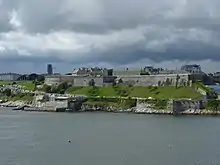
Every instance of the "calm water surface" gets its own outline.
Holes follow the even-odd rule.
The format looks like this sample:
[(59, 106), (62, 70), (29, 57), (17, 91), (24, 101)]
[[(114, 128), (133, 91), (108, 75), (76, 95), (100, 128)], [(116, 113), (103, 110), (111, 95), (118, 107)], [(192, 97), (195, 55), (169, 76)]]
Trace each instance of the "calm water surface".
[[(0, 109), (0, 165), (95, 165), (194, 165), (198, 164), (205, 165), (220, 165), (220, 118), (214, 117), (181, 117), (159, 116), (101, 113), (74, 113), (76, 114), (60, 113), (17, 112), (6, 109)], [(72, 143), (67, 143), (69, 139)]]

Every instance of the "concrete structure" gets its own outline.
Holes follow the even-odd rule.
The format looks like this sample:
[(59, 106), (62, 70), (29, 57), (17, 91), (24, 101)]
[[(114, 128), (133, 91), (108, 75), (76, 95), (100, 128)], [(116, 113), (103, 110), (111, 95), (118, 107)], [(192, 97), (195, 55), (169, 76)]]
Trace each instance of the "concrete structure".
[(49, 76), (45, 76), (45, 84), (50, 85), (57, 85), (63, 82), (65, 82), (73, 84), (74, 80), (74, 76), (68, 75), (51, 75)]
[(190, 110), (202, 110), (200, 109), (204, 108), (204, 102), (202, 100), (198, 100), (184, 99), (177, 99), (175, 100), (174, 98), (172, 105), (172, 110), (174, 114), (178, 114), (185, 111)]
[(48, 75), (52, 75), (53, 73), (53, 69), (52, 64), (48, 64), (47, 67), (47, 73)]
[(190, 73), (201, 73), (202, 72), (201, 67), (200, 65), (194, 64), (192, 65), (185, 65), (181, 67), (181, 70), (184, 70)]
[(141, 69), (141, 74), (143, 75), (148, 73), (148, 74), (152, 75), (161, 74), (159, 73), (165, 69), (162, 68), (155, 68), (152, 66), (145, 66), (145, 67)]
[[(172, 99), (174, 100), (169, 100), (166, 105), (165, 110), (167, 110), (173, 114), (179, 114), (185, 111), (186, 111), (193, 110), (191, 111), (199, 110), (203, 109), (205, 105), (205, 102), (202, 100), (183, 99)], [(150, 110), (154, 110), (152, 108), (152, 104), (151, 104), (147, 102), (151, 99), (145, 100), (147, 99), (137, 99), (136, 110), (136, 112), (145, 112)], [(155, 112), (158, 113), (160, 112)]]
[(21, 75), (20, 74), (12, 73), (3, 73), (1, 74), (0, 75), (0, 81), (16, 81)]
[(33, 105), (29, 108), (27, 107), (23, 110), (32, 111), (50, 111), (57, 112), (72, 111), (76, 111), (81, 109), (82, 102), (87, 98), (79, 97), (66, 96), (62, 96), (55, 94), (50, 95), (48, 94), (41, 94), (43, 95), (38, 95), (34, 97), (32, 104)]

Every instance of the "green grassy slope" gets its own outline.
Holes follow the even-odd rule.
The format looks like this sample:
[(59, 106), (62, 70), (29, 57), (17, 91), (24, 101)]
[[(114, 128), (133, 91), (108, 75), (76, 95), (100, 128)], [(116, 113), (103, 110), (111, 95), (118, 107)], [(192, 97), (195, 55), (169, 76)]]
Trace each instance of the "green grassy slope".
[[(141, 97), (145, 98), (150, 97), (162, 99), (173, 98), (197, 98), (201, 96), (201, 95), (192, 88), (188, 87), (181, 87), (177, 88), (170, 86), (161, 86), (159, 87), (119, 87), (119, 89), (127, 92), (127, 96), (136, 97)], [(98, 89), (98, 95), (101, 96), (122, 96), (119, 92), (112, 87), (97, 87)], [(77, 94), (88, 95), (91, 93), (92, 87), (70, 87), (72, 88), (68, 89), (67, 93), (73, 94)]]
[[(35, 85), (34, 84), (32, 81), (13, 81), (16, 82), (17, 85), (20, 85), (24, 87), (25, 89), (30, 90), (34, 90)], [(12, 81), (0, 81), (0, 85), (6, 85), (11, 84), (14, 82)]]

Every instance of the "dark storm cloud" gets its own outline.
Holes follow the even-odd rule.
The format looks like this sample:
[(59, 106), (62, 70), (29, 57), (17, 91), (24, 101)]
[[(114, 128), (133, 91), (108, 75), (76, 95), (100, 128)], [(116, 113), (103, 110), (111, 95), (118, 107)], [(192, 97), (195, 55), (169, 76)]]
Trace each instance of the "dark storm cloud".
[(153, 1), (149, 0), (83, 0), (13, 0), (0, 0), (0, 59), (6, 61), (15, 61), (34, 62), (39, 63), (43, 62), (70, 63), (74, 64), (102, 62), (104, 63), (127, 64), (147, 59), (157, 62), (180, 60), (188, 61), (209, 59), (214, 60), (220, 60), (220, 55), (218, 54), (220, 47), (220, 13), (219, 9), (220, 5), (220, 0), (193, 0), (189, 1), (185, 0), (157, 0)]
[(75, 1), (67, 0), (39, 0), (35, 1), (23, 0), (3, 0), (2, 7), (4, 10), (3, 15), (5, 15), (13, 9), (17, 10), (26, 30), (30, 32), (44, 32), (46, 33), (51, 30), (71, 30), (89, 33), (93, 33), (106, 32), (110, 30), (117, 30), (137, 27), (141, 25), (158, 24), (165, 25), (169, 24), (174, 25), (188, 24), (190, 26), (209, 26), (220, 21), (218, 15), (218, 8), (220, 4), (217, 0), (206, 1), (202, 0), (201, 1), (195, 0), (191, 1), (179, 0), (175, 1), (167, 0), (158, 1), (142, 0), (110, 0), (112, 1), (104, 0), (90, 0), (89, 2), (86, 0)]

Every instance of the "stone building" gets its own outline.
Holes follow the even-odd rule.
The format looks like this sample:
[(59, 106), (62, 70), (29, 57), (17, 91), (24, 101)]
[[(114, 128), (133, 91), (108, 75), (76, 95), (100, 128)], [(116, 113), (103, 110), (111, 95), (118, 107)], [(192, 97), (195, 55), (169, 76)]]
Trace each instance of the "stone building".
[(97, 67), (88, 68), (82, 67), (83, 68), (78, 68), (73, 70), (72, 74), (73, 76), (77, 76), (81, 77), (88, 76), (98, 77), (103, 76), (111, 75), (112, 69), (101, 68)]
[(50, 85), (57, 85), (63, 82), (71, 83), (71, 85), (74, 81), (74, 76), (68, 75), (47, 75), (49, 76), (45, 76), (45, 84)]
[(0, 76), (0, 81), (14, 81), (18, 80), (18, 79), (21, 75), (20, 74), (12, 73), (1, 73)]
[(181, 70), (188, 71), (186, 72), (193, 73), (201, 73), (202, 72), (201, 67), (200, 65), (194, 64), (192, 65), (185, 65), (181, 67)]
[(187, 84), (190, 79), (189, 74), (166, 74), (162, 75), (162, 74), (160, 75), (144, 75), (128, 76), (122, 75), (124, 76), (118, 76), (118, 78), (120, 78), (124, 84), (128, 85), (137, 86), (158, 86), (167, 85), (174, 86), (176, 84), (177, 76), (179, 76), (178, 82), (180, 83), (178, 84)]

